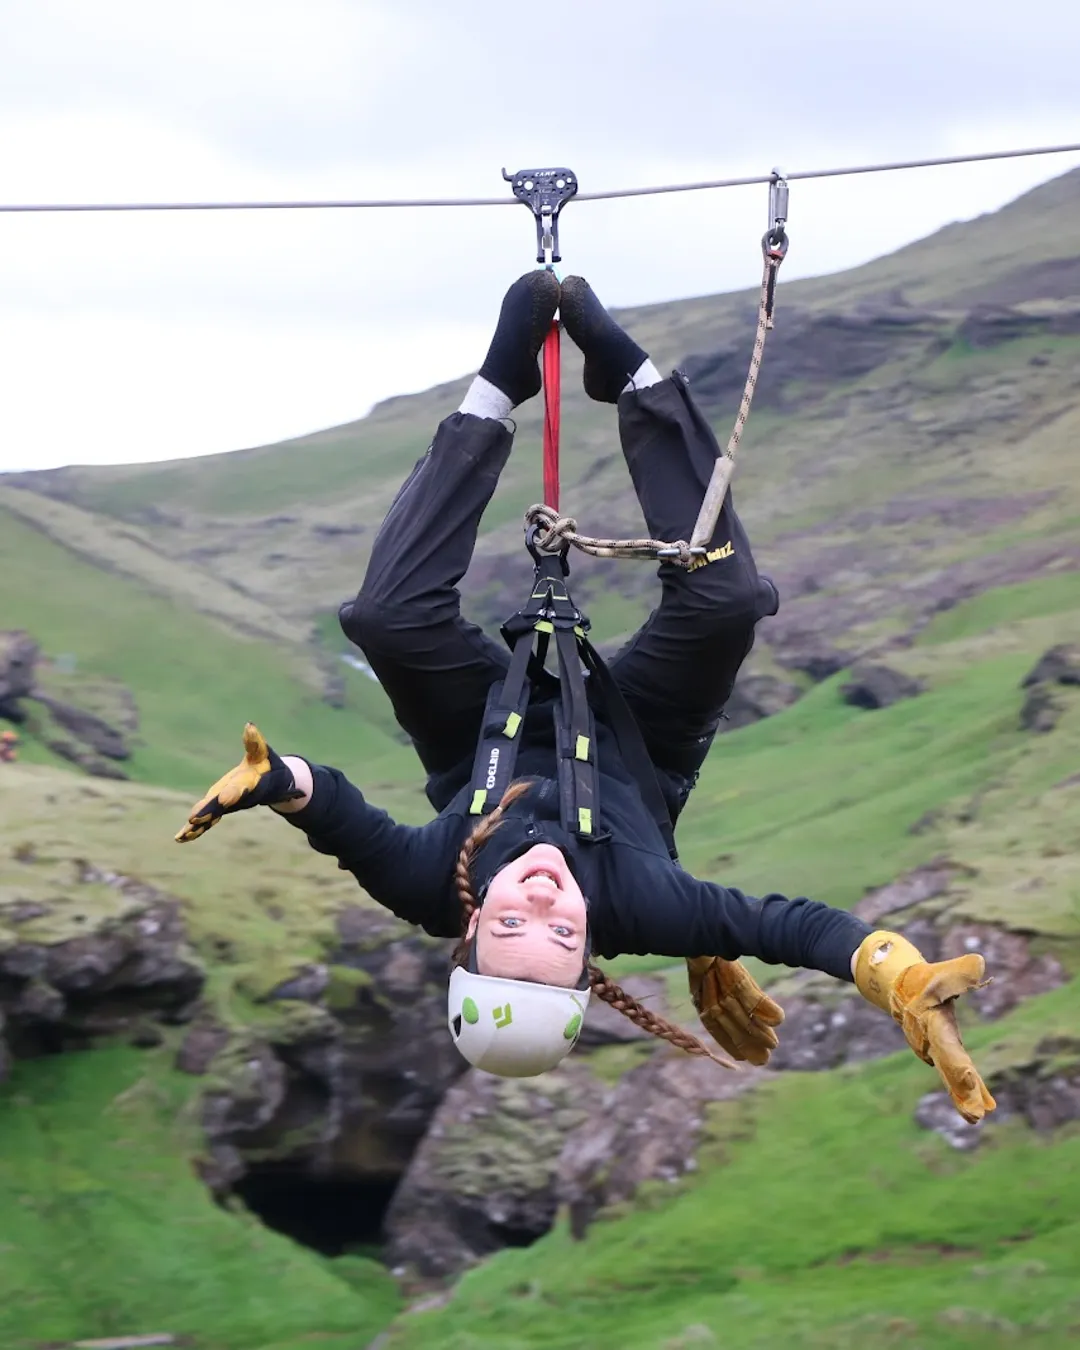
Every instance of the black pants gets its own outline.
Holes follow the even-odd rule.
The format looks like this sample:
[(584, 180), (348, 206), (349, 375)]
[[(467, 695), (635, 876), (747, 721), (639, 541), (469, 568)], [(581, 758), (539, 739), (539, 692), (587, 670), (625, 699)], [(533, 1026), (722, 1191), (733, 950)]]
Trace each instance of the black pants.
[[(364, 583), (356, 599), (340, 608), (342, 630), (364, 653), (429, 774), (442, 775), (473, 756), (488, 690), (506, 671), (509, 651), (462, 617), (457, 585), (471, 561), (481, 518), (512, 448), (512, 434), (502, 422), (455, 412), (441, 424), (426, 456), (419, 462), (394, 501), (375, 542)], [(660, 564), (661, 600), (655, 611), (609, 666), (638, 722), (656, 768), (690, 788), (709, 749), (738, 670), (752, 646), (756, 621), (777, 611), (779, 598), (771, 581), (760, 577), (729, 494), (709, 547), (732, 546), (728, 555), (690, 573), (669, 563)], [(678, 374), (654, 387), (622, 395), (617, 409), (624, 456), (651, 536), (666, 539), (688, 538), (719, 450), (711, 429), (692, 401), (685, 380)], [(526, 556), (522, 556), (522, 592), (527, 584)]]

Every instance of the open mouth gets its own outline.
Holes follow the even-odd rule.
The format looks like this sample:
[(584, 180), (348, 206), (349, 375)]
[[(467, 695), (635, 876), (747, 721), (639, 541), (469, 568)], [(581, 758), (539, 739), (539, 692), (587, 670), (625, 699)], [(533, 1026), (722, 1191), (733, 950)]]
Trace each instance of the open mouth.
[(558, 890), (562, 889), (559, 879), (554, 873), (547, 869), (541, 868), (533, 868), (521, 878), (522, 884), (535, 879), (544, 879), (550, 882)]

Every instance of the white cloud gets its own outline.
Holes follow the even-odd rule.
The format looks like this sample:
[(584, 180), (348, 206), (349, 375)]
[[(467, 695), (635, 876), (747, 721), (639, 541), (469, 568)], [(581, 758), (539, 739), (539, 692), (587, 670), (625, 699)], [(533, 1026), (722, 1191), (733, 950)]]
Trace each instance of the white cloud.
[(47, 319), (18, 312), (0, 317), (0, 367), (6, 371), (0, 464), (7, 471), (41, 467), (43, 463), (101, 463), (157, 460), (225, 451), (297, 435), (356, 418), (389, 390), (412, 392), (430, 386), (443, 374), (446, 350), (481, 347), (483, 334), (454, 321), (389, 330), (360, 323), (341, 332), (325, 325), (284, 330), (239, 320), (209, 324), (172, 318), (120, 318), (101, 312)]
[[(1056, 12), (1054, 40), (1006, 0), (867, 6), (859, 0), (821, 0), (769, 16), (758, 3), (622, 0), (617, 21), (602, 0), (527, 10), (495, 0), (410, 0), (390, 6), (342, 0), (191, 0), (181, 8), (115, 0), (8, 0), (0, 61), (0, 197), (19, 200), (502, 195), (500, 171), (555, 160), (576, 169), (585, 190), (766, 172), (777, 161), (790, 169), (1080, 139), (1080, 92), (1071, 55), (1080, 40), (1080, 8)], [(523, 207), (483, 210), (0, 217), (0, 319), (5, 395), (0, 402), (0, 468), (213, 451), (270, 440), (360, 415), (374, 400), (458, 375), (479, 364), (504, 285), (532, 263), (533, 227)], [(763, 188), (569, 205), (562, 220), (565, 268), (586, 273), (609, 304), (641, 303), (755, 284), (766, 198)], [(890, 250), (951, 220), (980, 214), (1077, 161), (1080, 156), (793, 184), (789, 277), (837, 270)]]

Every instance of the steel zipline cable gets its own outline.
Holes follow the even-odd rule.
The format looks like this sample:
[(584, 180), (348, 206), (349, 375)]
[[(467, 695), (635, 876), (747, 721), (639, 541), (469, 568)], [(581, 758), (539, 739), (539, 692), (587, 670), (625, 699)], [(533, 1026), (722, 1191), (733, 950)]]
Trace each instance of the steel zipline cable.
[[(0, 203), (0, 214), (192, 211), (371, 209), (474, 207), (518, 205), (518, 198), (510, 195), (501, 197), (277, 200), (245, 201), (33, 203)], [(1011, 159), (1080, 152), (1080, 143), (824, 169), (789, 172), (783, 176), (789, 181), (821, 179)], [(678, 184), (577, 193), (575, 201), (594, 201), (769, 184), (772, 175), (756, 175)]]

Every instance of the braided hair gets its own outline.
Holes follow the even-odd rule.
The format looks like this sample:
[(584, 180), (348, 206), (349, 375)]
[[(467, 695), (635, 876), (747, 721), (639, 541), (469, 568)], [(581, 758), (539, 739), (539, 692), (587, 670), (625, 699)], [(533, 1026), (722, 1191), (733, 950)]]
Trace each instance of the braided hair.
[[(601, 1000), (626, 1017), (642, 1030), (694, 1056), (706, 1057), (727, 1068), (737, 1067), (728, 1058), (718, 1055), (695, 1036), (651, 1010), (627, 992), (591, 961), (587, 967), (590, 989)], [(471, 865), (475, 855), (498, 829), (509, 806), (526, 792), (531, 785), (528, 781), (520, 780), (510, 785), (493, 811), (480, 820), (463, 843), (455, 867), (455, 881), (462, 909), (462, 935), (452, 955), (454, 965), (466, 965), (471, 944), (466, 936), (469, 923), (479, 904), (471, 881)]]

